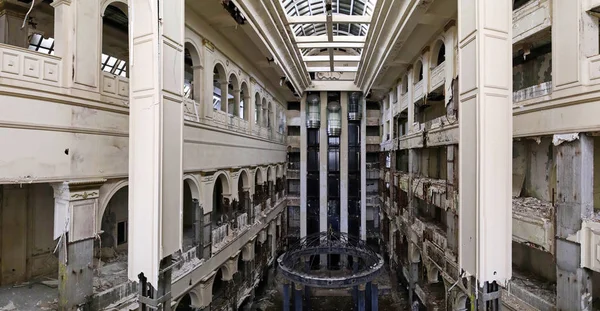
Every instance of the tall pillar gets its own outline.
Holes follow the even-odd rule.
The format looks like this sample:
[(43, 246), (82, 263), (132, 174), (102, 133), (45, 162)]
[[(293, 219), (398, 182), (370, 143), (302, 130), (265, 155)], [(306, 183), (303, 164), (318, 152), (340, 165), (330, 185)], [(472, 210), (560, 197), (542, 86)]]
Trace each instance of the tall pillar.
[(365, 284), (359, 284), (358, 287), (358, 299), (357, 297), (358, 303), (358, 311), (365, 311), (365, 288), (366, 290)]
[(73, 80), (73, 58), (75, 40), (74, 39), (74, 33), (75, 7), (72, 3), (72, 0), (54, 0), (51, 4), (54, 8), (54, 45), (55, 55), (62, 58), (61, 65), (62, 63), (61, 76), (63, 87), (71, 87)]
[(85, 303), (93, 293), (93, 270), (94, 240), (97, 234), (95, 222), (101, 220), (97, 218), (98, 200), (100, 186), (107, 180), (101, 180), (78, 182), (66, 182), (53, 184), (55, 201), (54, 234), (54, 238), (59, 240), (59, 269), (58, 273), (59, 281), (59, 299), (58, 304), (60, 310), (74, 310), (79, 305)]
[[(182, 175), (183, 109), (182, 103), (184, 32), (184, 0), (172, 0), (168, 2), (155, 0), (132, 0), (129, 5), (131, 16), (136, 16), (130, 20), (131, 37), (130, 58), (132, 62), (130, 76), (129, 184), (129, 212), (128, 275), (130, 280), (138, 282), (138, 275), (143, 274), (152, 289), (151, 295), (155, 299), (159, 299), (170, 290), (170, 276), (171, 256), (181, 245), (180, 209), (182, 205), (183, 181)], [(170, 311), (170, 306), (166, 300), (161, 308)], [(152, 306), (155, 300), (150, 300), (148, 306)], [(139, 299), (146, 300), (143, 292)]]
[[(341, 123), (340, 152), (340, 232), (344, 233), (348, 233), (348, 170), (348, 144), (349, 146), (348, 137), (349, 133), (348, 132), (348, 92), (341, 92), (340, 105), (341, 103)], [(346, 258), (342, 258), (342, 262), (346, 262)]]
[(303, 309), (302, 305), (303, 301), (302, 293), (303, 289), (303, 285), (295, 283), (294, 286), (294, 306), (295, 306), (294, 310), (297, 311), (302, 311)]
[(229, 92), (228, 86), (229, 84), (227, 80), (225, 80), (227, 79), (219, 81), (219, 82), (221, 93), (221, 111), (228, 113), (229, 113), (229, 107), (228, 90)]
[(240, 103), (240, 90), (239, 88), (235, 88), (234, 90), (233, 88), (233, 103), (232, 108), (234, 109), (230, 109), (230, 113), (238, 117), (240, 117), (239, 109)]
[(371, 282), (367, 282), (365, 288), (366, 286), (365, 297), (365, 310), (370, 311), (371, 303), (371, 293), (372, 295), (371, 288)]
[(558, 193), (556, 207), (556, 258), (557, 286), (556, 290), (557, 298), (557, 310), (592, 310), (592, 272), (585, 268), (580, 267), (581, 259), (581, 245), (570, 237), (577, 235), (581, 228), (583, 218), (589, 218), (593, 213), (593, 184), (594, 146), (592, 138), (580, 133), (580, 138), (572, 142), (564, 142), (557, 147), (557, 188)]
[(291, 285), (290, 285), (289, 281), (285, 280), (283, 283), (283, 311), (290, 311), (290, 289)]
[(369, 311), (378, 311), (378, 285), (374, 280), (371, 284), (371, 298), (370, 302), (371, 306), (371, 310)]
[[(319, 173), (320, 171), (319, 179), (320, 187), (319, 210), (320, 214), (319, 223), (321, 232), (326, 232), (328, 229), (328, 190), (327, 186), (328, 178), (328, 136), (327, 132), (328, 120), (327, 116), (328, 112), (327, 108), (328, 100), (327, 92), (323, 91), (320, 94), (320, 114), (321, 118), (319, 134)], [(321, 266), (327, 266), (328, 263), (325, 256), (321, 255)]]
[(459, 218), (460, 241), (459, 246), (459, 266), (478, 280), (478, 289), (486, 282), (491, 283), (495, 281), (504, 286), (512, 276), (511, 250), (512, 242), (512, 62), (512, 0), (458, 0), (458, 37), (459, 75), (461, 79), (459, 87), (459, 126), (460, 136), (459, 159), (459, 187), (460, 191)]
[(301, 131), (300, 140), (300, 238), (307, 236), (307, 139), (306, 116), (306, 109), (307, 111), (306, 100), (307, 96), (305, 92), (301, 98), (300, 107), (300, 116), (301, 120), (300, 125), (300, 133)]
[(203, 225), (204, 215), (203, 208), (199, 205), (199, 201), (197, 199), (193, 199), (192, 201), (194, 213), (194, 237), (193, 246), (197, 247), (196, 252), (198, 258), (201, 259), (203, 254), (203, 239), (204, 241), (203, 232)]
[(366, 203), (367, 199), (367, 185), (366, 150), (366, 125), (367, 123), (366, 96), (361, 96), (362, 105), (362, 116), (360, 126), (360, 172), (361, 170), (360, 179), (361, 188), (360, 193), (360, 239), (366, 242), (366, 211), (367, 207)]

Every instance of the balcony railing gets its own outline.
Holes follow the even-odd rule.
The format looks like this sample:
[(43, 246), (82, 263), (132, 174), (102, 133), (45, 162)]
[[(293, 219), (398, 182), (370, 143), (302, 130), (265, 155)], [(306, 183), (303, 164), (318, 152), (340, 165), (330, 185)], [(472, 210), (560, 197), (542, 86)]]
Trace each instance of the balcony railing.
[(413, 92), (413, 102), (417, 102), (417, 101), (421, 100), (424, 94), (423, 86), (424, 84), (424, 80), (421, 80), (414, 85)]
[(213, 248), (218, 249), (218, 245), (219, 245), (225, 241), (229, 233), (229, 226), (230, 225), (226, 224), (212, 230), (212, 238)]
[(401, 96), (400, 101), (400, 112), (408, 108), (409, 100), (409, 98), (408, 93), (405, 93)]
[(431, 71), (431, 90), (434, 90), (441, 86), (443, 86), (445, 82), (445, 65), (446, 67), (445, 60)]
[(247, 226), (248, 224), (248, 217), (247, 213), (243, 213), (243, 214), (238, 215), (236, 219), (237, 229), (241, 229)]
[(44, 54), (18, 47), (5, 44), (0, 44), (0, 61), (1, 67), (0, 74), (0, 78), (6, 78), (24, 81), (42, 85), (57, 86), (61, 86), (61, 73), (62, 61), (60, 57)]

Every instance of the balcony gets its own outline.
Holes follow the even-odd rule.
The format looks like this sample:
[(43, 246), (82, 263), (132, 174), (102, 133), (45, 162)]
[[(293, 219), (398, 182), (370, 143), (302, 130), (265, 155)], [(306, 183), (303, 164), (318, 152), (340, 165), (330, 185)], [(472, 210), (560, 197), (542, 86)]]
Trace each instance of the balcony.
[(596, 272), (600, 272), (600, 215), (596, 214), (591, 218), (583, 221), (581, 233), (581, 253), (582, 261), (581, 266), (588, 268)]
[(367, 136), (366, 139), (366, 144), (377, 145), (379, 145), (381, 142), (381, 138), (378, 136)]
[(220, 248), (221, 248), (222, 244), (226, 244), (227, 241), (226, 241), (229, 235), (229, 224), (225, 224), (225, 225), (220, 226), (212, 230), (212, 243), (213, 253), (217, 252)]
[(513, 101), (515, 104), (519, 102), (525, 101), (531, 99), (549, 95), (552, 93), (552, 81), (549, 81), (513, 92)]
[(448, 185), (446, 180), (423, 177), (417, 177), (412, 179), (411, 187), (415, 196), (424, 201), (446, 210), (450, 209), (456, 211), (457, 205), (455, 202), (458, 198), (456, 193), (447, 193)]
[(379, 169), (367, 169), (366, 174), (366, 179), (379, 179), (380, 177), (380, 173)]
[(413, 91), (413, 103), (423, 99), (424, 93), (424, 80), (422, 80), (414, 84)]
[(300, 144), (301, 136), (288, 136), (288, 145), (292, 147), (293, 148), (300, 148)]
[(445, 65), (446, 67), (445, 60), (431, 71), (431, 90), (434, 90), (440, 87), (443, 87), (445, 83)]
[(290, 126), (301, 126), (301, 122), (300, 111), (296, 110), (289, 110), (286, 112), (287, 120), (287, 125)]
[(551, 27), (551, 17), (550, 0), (533, 0), (523, 6), (513, 11), (513, 44), (520, 42), (545, 29)]

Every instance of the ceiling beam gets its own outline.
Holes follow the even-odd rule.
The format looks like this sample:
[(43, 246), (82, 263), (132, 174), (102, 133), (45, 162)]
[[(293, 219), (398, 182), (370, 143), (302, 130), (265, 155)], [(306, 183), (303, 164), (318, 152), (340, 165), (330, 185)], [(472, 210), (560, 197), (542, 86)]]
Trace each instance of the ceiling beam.
[[(327, 35), (318, 35), (314, 36), (295, 36), (296, 43), (322, 43), (329, 42)], [(333, 36), (333, 42), (355, 42), (364, 43), (366, 39), (366, 36)]]
[[(332, 16), (332, 23), (343, 23), (366, 24), (371, 24), (371, 16), (351, 15), (347, 15), (337, 14)], [(326, 15), (322, 15), (310, 16), (288, 16), (287, 19), (288, 24), (323, 24), (327, 23), (327, 19)]]
[[(326, 21), (327, 19), (326, 27), (328, 40), (328, 44), (333, 42), (333, 31), (332, 14), (331, 10), (329, 10), (326, 15)], [(329, 47), (328, 50), (330, 65), (330, 70), (333, 71), (334, 69), (334, 51), (332, 47)], [(327, 0), (327, 4), (331, 7), (331, 0)]]
[[(356, 55), (334, 55), (333, 59), (337, 62), (337, 61), (344, 62), (344, 61), (348, 62), (359, 62), (361, 57), (362, 56)], [(309, 56), (303, 56), (304, 63), (305, 62), (323, 62), (330, 61), (330, 59), (329, 55), (313, 55)]]
[(320, 43), (314, 42), (316, 43), (297, 43), (298, 48), (306, 49), (319, 48), (362, 48), (364, 47), (364, 43), (356, 42), (318, 42)]
[[(358, 67), (334, 67), (334, 72), (354, 72), (358, 71)], [(327, 72), (331, 71), (331, 68), (329, 67), (308, 67), (307, 70), (309, 72)]]

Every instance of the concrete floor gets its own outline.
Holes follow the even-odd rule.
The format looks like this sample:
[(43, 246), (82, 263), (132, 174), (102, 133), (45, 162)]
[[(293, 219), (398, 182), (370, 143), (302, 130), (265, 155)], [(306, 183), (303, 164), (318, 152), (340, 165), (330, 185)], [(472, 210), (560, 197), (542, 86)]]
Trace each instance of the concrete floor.
[(57, 310), (58, 302), (58, 296), (57, 281), (53, 280), (45, 285), (41, 282), (33, 283), (26, 283), (16, 286), (0, 287), (0, 311), (27, 310)]

